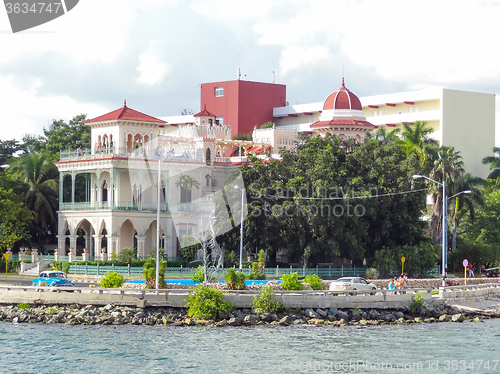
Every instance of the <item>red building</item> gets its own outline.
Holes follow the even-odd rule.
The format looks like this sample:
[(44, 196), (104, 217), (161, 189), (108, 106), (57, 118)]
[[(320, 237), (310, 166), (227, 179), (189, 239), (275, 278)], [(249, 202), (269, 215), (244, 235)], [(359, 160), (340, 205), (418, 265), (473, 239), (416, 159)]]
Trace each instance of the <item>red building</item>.
[(257, 129), (264, 123), (273, 121), (273, 107), (282, 107), (286, 105), (286, 86), (279, 84), (255, 82), (242, 80), (235, 80), (233, 81), (206, 83), (202, 84), (201, 89), (201, 110), (205, 108), (215, 115), (220, 124), (229, 125), (232, 127), (232, 134), (233, 136), (239, 133), (251, 133), (256, 125)]

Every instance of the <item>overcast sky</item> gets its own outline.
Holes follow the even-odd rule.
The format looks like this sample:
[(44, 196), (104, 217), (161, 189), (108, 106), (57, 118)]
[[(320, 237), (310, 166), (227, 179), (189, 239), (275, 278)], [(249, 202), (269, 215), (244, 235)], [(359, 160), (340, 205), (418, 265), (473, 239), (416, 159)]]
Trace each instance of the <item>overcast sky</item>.
[(0, 8), (0, 140), (21, 139), (25, 133), (40, 134), (55, 119), (68, 120), (82, 112), (92, 118), (121, 107), (125, 98), (129, 107), (157, 117), (177, 115), (185, 108), (200, 110), (200, 83), (237, 79), (238, 66), (247, 80), (271, 82), (275, 71), (276, 82), (287, 85), (287, 100), (292, 104), (322, 101), (340, 86), (343, 67), (347, 87), (359, 96), (390, 93), (436, 86), (489, 93), (500, 93), (500, 0), (407, 1), (403, 0), (251, 0), (81, 0), (75, 8), (60, 18), (30, 30), (12, 34), (5, 9)]

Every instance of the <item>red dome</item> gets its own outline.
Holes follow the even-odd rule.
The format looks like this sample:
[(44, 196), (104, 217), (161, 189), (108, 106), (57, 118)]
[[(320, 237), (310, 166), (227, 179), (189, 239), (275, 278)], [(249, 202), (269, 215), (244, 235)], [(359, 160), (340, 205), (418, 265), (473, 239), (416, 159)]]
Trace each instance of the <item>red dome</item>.
[(362, 106), (360, 101), (358, 97), (347, 89), (344, 84), (344, 79), (342, 79), (342, 84), (340, 88), (336, 91), (327, 97), (324, 103), (323, 110), (336, 109), (358, 110), (362, 110)]

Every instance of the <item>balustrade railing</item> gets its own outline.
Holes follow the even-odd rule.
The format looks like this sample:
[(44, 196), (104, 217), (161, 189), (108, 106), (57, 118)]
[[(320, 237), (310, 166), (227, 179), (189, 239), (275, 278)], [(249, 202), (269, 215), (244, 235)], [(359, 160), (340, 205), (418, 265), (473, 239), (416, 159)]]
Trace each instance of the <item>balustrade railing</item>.
[[(121, 201), (117, 202), (108, 201), (104, 202), (66, 202), (60, 203), (59, 210), (63, 211), (74, 210), (102, 210), (109, 209), (113, 210), (144, 211), (157, 211), (158, 205), (154, 202), (125, 202)], [(168, 211), (168, 203), (160, 203), (160, 211)]]
[(166, 157), (164, 161), (202, 161), (202, 154), (180, 151), (165, 151), (139, 147), (135, 149), (118, 147), (104, 147), (106, 148), (92, 149), (84, 149), (60, 151), (60, 161), (71, 161), (108, 158), (113, 157), (146, 159), (151, 160), (158, 160)]

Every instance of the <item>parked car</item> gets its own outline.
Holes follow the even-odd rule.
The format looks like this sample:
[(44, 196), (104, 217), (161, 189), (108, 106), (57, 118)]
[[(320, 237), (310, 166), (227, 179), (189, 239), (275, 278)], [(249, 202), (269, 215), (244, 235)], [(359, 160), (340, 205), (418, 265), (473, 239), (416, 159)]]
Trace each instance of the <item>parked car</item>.
[(329, 288), (330, 291), (340, 291), (361, 290), (359, 291), (366, 290), (375, 290), (378, 288), (374, 284), (369, 282), (363, 278), (359, 277), (343, 277), (331, 282)]
[(59, 271), (45, 271), (40, 273), (38, 278), (33, 279), (32, 284), (34, 286), (39, 286), (60, 287), (74, 287), (74, 281), (68, 279), (66, 273)]

